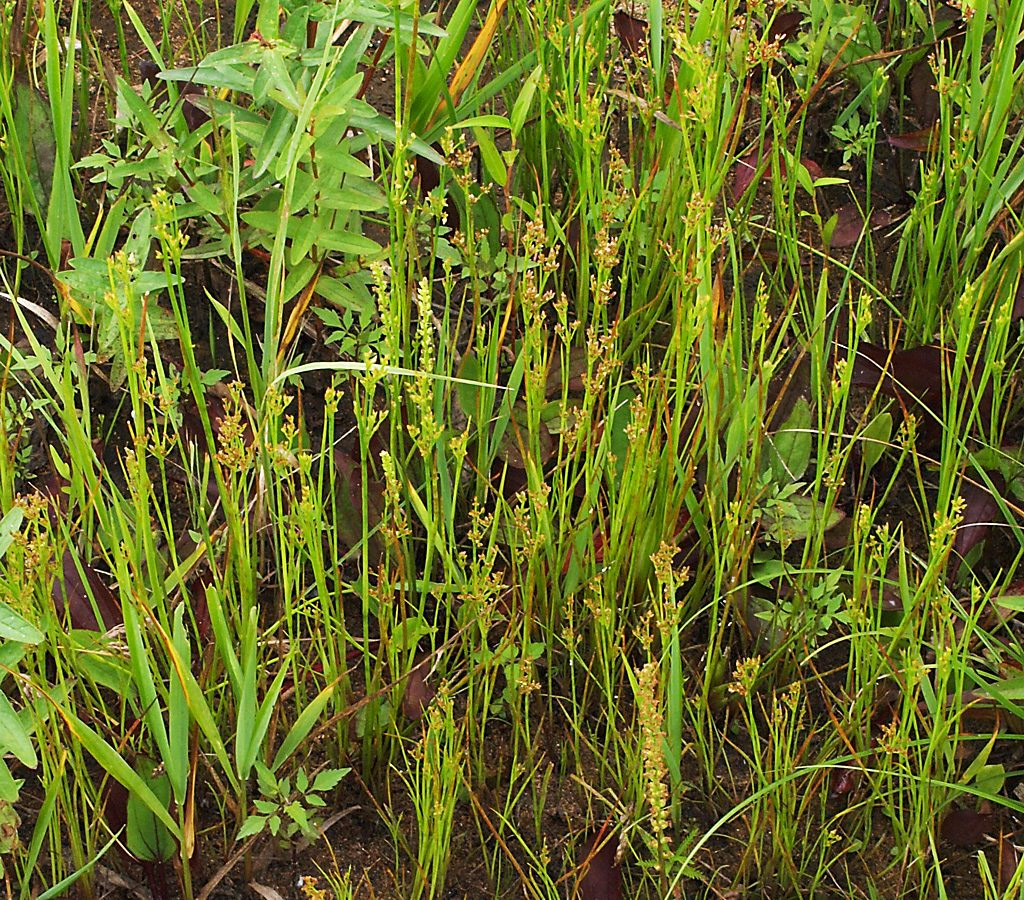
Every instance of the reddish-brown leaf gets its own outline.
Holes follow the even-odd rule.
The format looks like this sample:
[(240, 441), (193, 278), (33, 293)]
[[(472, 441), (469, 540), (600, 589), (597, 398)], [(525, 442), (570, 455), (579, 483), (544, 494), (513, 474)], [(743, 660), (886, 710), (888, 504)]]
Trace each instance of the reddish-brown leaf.
[[(512, 419), (509, 424), (504, 436), (497, 450), (497, 456), (512, 468), (526, 471), (527, 465), (525, 454), (529, 455), (531, 450), (529, 435), (524, 427), (520, 426)], [(546, 465), (553, 457), (557, 449), (556, 443), (547, 426), (541, 421), (538, 430), (538, 444), (539, 456), (535, 461), (541, 466)]]
[[(222, 425), (227, 415), (227, 411), (224, 400), (228, 395), (228, 388), (220, 383), (213, 386), (205, 398), (206, 411), (214, 441), (219, 441)], [(190, 397), (184, 404), (182, 411), (182, 429), (186, 438), (196, 443), (200, 447), (206, 447), (205, 435), (202, 417), (199, 408), (194, 399)], [(243, 438), (246, 447), (252, 444), (253, 434), (249, 416), (243, 412), (242, 420)]]
[(63, 616), (66, 609), (71, 628), (99, 631), (107, 631), (123, 623), (123, 617), (119, 602), (100, 574), (90, 565), (82, 563), (85, 580), (80, 575), (74, 556), (70, 550), (65, 550), (62, 560), (62, 572), (55, 580), (51, 590), (51, 596), (58, 616)]
[(193, 582), (190, 592), (191, 607), (198, 635), (203, 644), (209, 642), (212, 637), (212, 626), (207, 596), (207, 588), (212, 576), (205, 572)]
[(631, 15), (623, 10), (618, 10), (614, 13), (613, 22), (615, 32), (624, 51), (630, 55), (640, 55), (646, 53), (647, 46), (648, 22)]
[(856, 787), (859, 781), (860, 771), (854, 768), (844, 766), (840, 766), (832, 769), (830, 777), (830, 797), (835, 798), (842, 797), (852, 792)]
[[(862, 342), (858, 347), (851, 380), (852, 385), (873, 389), (877, 386), (881, 392), (894, 397), (908, 407), (915, 403), (927, 409), (936, 417), (941, 417), (944, 391), (950, 396), (960, 398), (963, 385), (947, 385), (953, 361), (952, 351), (936, 346), (924, 346), (890, 352), (881, 347)], [(978, 401), (978, 411), (983, 421), (987, 419), (991, 410), (991, 390), (987, 387)], [(938, 432), (938, 423), (934, 417), (925, 417), (922, 429), (924, 436), (934, 438)]]
[(799, 32), (803, 31), (804, 13), (799, 11), (792, 11), (776, 15), (768, 27), (770, 38), (782, 44), (796, 36)]
[(575, 896), (582, 900), (621, 900), (623, 893), (621, 868), (616, 858), (617, 843), (616, 836), (604, 828), (600, 828), (583, 843), (578, 859), (580, 878)]
[(733, 180), (733, 198), (736, 202), (742, 197), (753, 182), (757, 167), (760, 160), (760, 154), (757, 150), (739, 159), (734, 169)]
[(854, 245), (859, 241), (865, 224), (857, 204), (850, 203), (840, 207), (836, 212), (837, 221), (831, 237), (830, 245), (834, 248), (846, 248)]
[(890, 145), (897, 148), (917, 152), (926, 153), (931, 151), (935, 146), (938, 134), (937, 127), (930, 126), (925, 128), (897, 135), (889, 135), (887, 140)]
[(1001, 833), (999, 839), (998, 883), (1001, 892), (1005, 892), (1015, 875), (1020, 862), (1020, 856), (1015, 846), (1006, 834)]
[(939, 97), (935, 89), (936, 85), (935, 77), (927, 57), (920, 60), (913, 66), (908, 80), (907, 89), (911, 103), (921, 124), (929, 127), (939, 119)]
[[(964, 501), (961, 523), (957, 529), (953, 545), (954, 552), (962, 557), (985, 538), (992, 524), (1000, 517), (999, 504), (987, 488), (983, 485), (971, 481), (965, 483), (961, 491), (961, 496)], [(1001, 492), (1005, 486), (1003, 478), (997, 473), (991, 473), (990, 477), (996, 490)]]
[[(587, 369), (587, 352), (585, 348), (576, 346), (570, 351), (567, 368), (568, 380), (566, 387), (569, 395), (584, 393), (583, 377)], [(546, 398), (550, 400), (561, 396), (563, 385), (563, 375), (561, 366), (556, 359), (549, 370), (546, 386)]]
[[(339, 447), (334, 450), (335, 483), (334, 488), (334, 506), (337, 518), (337, 535), (340, 545), (353, 549), (362, 541), (363, 501), (363, 482), (366, 481), (366, 514), (368, 531), (373, 531), (380, 522), (384, 507), (384, 482), (364, 472), (362, 466), (348, 453)], [(370, 535), (368, 542), (369, 559), (376, 560), (383, 550), (377, 535)]]
[[(860, 240), (864, 227), (864, 220), (859, 206), (855, 203), (849, 203), (839, 208), (836, 212), (837, 222), (831, 237), (831, 247), (838, 249), (847, 248), (855, 245)], [(872, 211), (869, 217), (869, 225), (872, 230), (884, 228), (891, 224), (895, 218), (890, 210), (884, 208), (880, 208)]]
[(944, 840), (957, 847), (969, 847), (977, 843), (996, 826), (996, 817), (991, 814), (981, 813), (965, 809), (951, 811), (942, 822), (941, 833)]
[(420, 719), (435, 696), (436, 692), (428, 680), (429, 670), (429, 659), (425, 659), (417, 664), (409, 674), (402, 700), (402, 711), (407, 718), (413, 721)]
[[(734, 168), (731, 204), (735, 204), (746, 192), (753, 182), (757, 170), (761, 163), (762, 155), (759, 150), (755, 150), (738, 160)], [(813, 181), (824, 177), (824, 171), (818, 163), (811, 159), (803, 157), (799, 160), (807, 171)], [(779, 165), (780, 177), (784, 179), (788, 176), (785, 158), (779, 158)], [(762, 181), (770, 180), (772, 176), (772, 168), (770, 164), (766, 164), (761, 176)], [(765, 152), (771, 152), (771, 142), (766, 143)]]

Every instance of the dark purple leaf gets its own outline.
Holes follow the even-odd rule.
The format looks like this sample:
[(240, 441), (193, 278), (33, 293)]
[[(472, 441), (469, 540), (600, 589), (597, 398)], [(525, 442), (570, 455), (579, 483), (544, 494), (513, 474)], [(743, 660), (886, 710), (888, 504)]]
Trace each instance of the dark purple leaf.
[[(906, 406), (918, 403), (938, 417), (942, 415), (943, 387), (949, 376), (954, 356), (950, 350), (934, 346), (925, 346), (889, 352), (880, 347), (863, 342), (858, 347), (850, 385), (872, 389), (877, 386), (881, 392), (897, 399)], [(987, 387), (978, 401), (978, 411), (983, 421), (987, 419), (991, 410), (991, 391)], [(922, 425), (925, 436), (936, 437), (938, 425), (933, 418), (927, 417)], [(960, 396), (960, 386), (946, 385), (947, 393), (955, 397)]]
[(414, 170), (418, 180), (420, 194), (424, 197), (440, 185), (440, 171), (438, 165), (430, 159), (417, 155), (413, 159)]
[(601, 828), (585, 841), (581, 849), (577, 863), (580, 874), (578, 889), (575, 895), (580, 900), (621, 900), (623, 895), (621, 867), (616, 859), (617, 843), (616, 836), (605, 828)]
[(1020, 855), (1011, 840), (1004, 834), (1000, 834), (999, 843), (999, 885), (1000, 891), (1005, 892), (1015, 875), (1020, 861)]
[(1015, 321), (1020, 318), (1024, 317), (1024, 276), (1019, 281), (1014, 299), (1014, 305), (1011, 314), (1011, 319)]
[(936, 128), (930, 126), (925, 128), (897, 135), (889, 135), (887, 140), (890, 145), (897, 148), (916, 152), (927, 153), (934, 147), (938, 133)]
[(203, 574), (198, 577), (192, 585), (190, 592), (191, 607), (198, 635), (203, 644), (209, 642), (212, 636), (212, 626), (207, 596), (207, 589), (211, 579), (210, 574)]
[[(831, 237), (831, 247), (837, 249), (846, 248), (856, 245), (859, 240), (864, 229), (864, 222), (860, 208), (855, 202), (841, 207), (836, 211), (837, 222)], [(895, 218), (890, 209), (880, 208), (872, 211), (869, 220), (871, 230), (884, 228), (891, 224)]]
[[(999, 505), (995, 498), (985, 486), (971, 481), (964, 483), (961, 493), (964, 503), (961, 524), (958, 526), (953, 545), (953, 551), (962, 557), (985, 538), (991, 525), (999, 515)], [(997, 491), (1002, 492), (1005, 486), (1003, 478), (997, 473), (992, 473), (990, 477)]]
[(193, 100), (194, 95), (204, 95), (201, 87), (192, 83), (184, 83), (179, 90), (183, 116), (190, 131), (195, 131), (211, 119), (209, 113)]
[(941, 833), (944, 840), (957, 847), (969, 847), (976, 844), (987, 834), (991, 831), (995, 824), (995, 816), (964, 809), (954, 811), (948, 814), (942, 822)]
[(614, 13), (614, 29), (624, 51), (630, 55), (640, 55), (646, 53), (648, 26), (647, 22), (631, 15), (623, 10), (619, 10)]
[[(340, 447), (336, 447), (333, 454), (335, 471), (334, 498), (338, 540), (340, 545), (349, 549), (357, 547), (363, 539), (363, 484), (366, 480), (366, 517), (368, 530), (373, 531), (380, 522), (384, 507), (384, 482), (366, 474), (356, 459)], [(378, 560), (383, 549), (377, 534), (368, 536), (367, 551), (371, 560)]]
[(858, 242), (863, 231), (864, 223), (860, 210), (856, 204), (850, 203), (839, 208), (836, 212), (836, 224), (831, 237), (830, 245), (834, 248), (845, 248), (853, 246)]
[(406, 686), (402, 701), (402, 711), (407, 718), (413, 721), (420, 719), (437, 693), (428, 681), (429, 669), (429, 657), (418, 663), (411, 672), (406, 682)]
[(129, 793), (125, 787), (109, 776), (104, 783), (102, 794), (103, 804), (103, 816), (112, 832), (120, 832), (126, 828)]
[(830, 797), (835, 798), (842, 797), (852, 792), (859, 782), (860, 771), (854, 768), (843, 766), (833, 768), (830, 778)]
[[(761, 164), (762, 156), (761, 151), (755, 150), (738, 160), (734, 169), (731, 204), (737, 202), (746, 192), (752, 183), (758, 168)], [(803, 157), (799, 160), (813, 181), (824, 177), (824, 171), (818, 163), (811, 159)], [(761, 176), (762, 181), (770, 180), (772, 176), (772, 165), (766, 164)], [(779, 163), (780, 178), (787, 178), (787, 168), (785, 159), (780, 158)], [(771, 151), (771, 141), (766, 143), (765, 152)]]
[(143, 82), (153, 87), (157, 87), (160, 69), (159, 65), (151, 59), (143, 59), (139, 61), (138, 67), (139, 75)]
[(107, 631), (123, 623), (123, 618), (119, 602), (97, 571), (87, 564), (81, 564), (85, 577), (84, 583), (71, 550), (65, 550), (62, 560), (62, 574), (54, 581), (51, 594), (58, 616), (63, 616), (67, 609), (71, 628), (99, 631)]
[(760, 154), (757, 150), (739, 159), (734, 170), (733, 183), (733, 197), (736, 201), (743, 196), (753, 181), (756, 170), (760, 160)]
[(939, 119), (939, 97), (935, 89), (936, 84), (935, 77), (927, 56), (917, 62), (912, 69), (908, 80), (907, 89), (910, 100), (920, 123), (925, 126), (931, 126)]
[(803, 30), (804, 13), (799, 11), (777, 14), (768, 27), (768, 31), (771, 39), (777, 41), (781, 44), (791, 39)]
[[(225, 385), (218, 383), (211, 388), (205, 399), (206, 411), (214, 441), (219, 443), (222, 426), (227, 415), (227, 409), (224, 401), (229, 395), (229, 390)], [(201, 448), (206, 448), (205, 435), (201, 413), (194, 398), (189, 397), (182, 407), (182, 429), (187, 440), (194, 442)], [(252, 445), (253, 435), (251, 423), (244, 410), (242, 416), (242, 431), (244, 444), (248, 447)]]

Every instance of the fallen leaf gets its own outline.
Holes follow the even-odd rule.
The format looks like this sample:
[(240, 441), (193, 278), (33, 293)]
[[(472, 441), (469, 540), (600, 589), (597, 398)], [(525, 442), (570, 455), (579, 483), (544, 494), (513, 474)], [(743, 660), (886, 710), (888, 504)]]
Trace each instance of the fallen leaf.
[[(510, 422), (497, 450), (497, 456), (512, 468), (525, 471), (527, 467), (526, 459), (523, 454), (530, 452), (530, 439), (525, 426), (517, 424), (514, 417)], [(539, 457), (536, 461), (538, 465), (543, 466), (552, 459), (557, 448), (553, 437), (544, 422), (540, 422), (537, 435), (538, 441)]]
[[(730, 205), (734, 205), (747, 191), (754, 179), (755, 174), (761, 163), (762, 154), (759, 150), (755, 150), (738, 160), (734, 169), (732, 195), (729, 199)], [(811, 159), (801, 157), (800, 162), (807, 171), (813, 182), (824, 177), (824, 171), (818, 163)], [(785, 158), (779, 158), (779, 172), (782, 179), (787, 177), (787, 168)], [(761, 181), (769, 181), (772, 177), (772, 165), (765, 166), (761, 176)], [(765, 148), (766, 153), (771, 150), (772, 142), (768, 141)]]
[(210, 121), (211, 117), (207, 111), (194, 101), (193, 95), (203, 96), (202, 88), (192, 83), (185, 83), (180, 89), (180, 99), (183, 117), (190, 131), (196, 131), (203, 125)]
[(860, 770), (845, 766), (841, 766), (833, 769), (830, 778), (830, 797), (835, 798), (842, 797), (852, 792), (859, 782)]
[(404, 715), (413, 722), (420, 719), (430, 704), (436, 694), (436, 690), (428, 683), (429, 667), (429, 657), (417, 663), (408, 676), (402, 700), (402, 710)]
[(931, 151), (937, 145), (938, 129), (934, 125), (925, 128), (901, 134), (888, 136), (887, 140), (890, 145), (897, 148), (917, 152), (926, 153)]
[(770, 24), (768, 29), (771, 39), (781, 44), (791, 39), (803, 30), (805, 14), (800, 11), (792, 11), (776, 15)]
[(75, 558), (70, 550), (65, 550), (62, 560), (62, 573), (54, 581), (51, 591), (51, 596), (58, 616), (63, 616), (67, 609), (71, 628), (99, 631), (107, 631), (123, 623), (123, 617), (119, 602), (100, 574), (90, 565), (82, 563), (81, 567), (85, 577), (84, 582), (79, 572)]
[[(831, 236), (830, 247), (837, 249), (847, 248), (857, 244), (864, 230), (864, 221), (860, 207), (855, 202), (841, 207), (835, 213), (837, 221)], [(881, 207), (872, 211), (869, 217), (869, 228), (873, 230), (887, 227), (896, 219), (890, 211)]]
[[(985, 486), (972, 481), (965, 481), (961, 493), (964, 505), (960, 524), (957, 529), (953, 545), (954, 552), (962, 557), (985, 538), (992, 524), (1000, 518), (999, 505), (995, 498)], [(1001, 492), (1005, 486), (1002, 476), (997, 473), (991, 473), (990, 477), (996, 490)]]
[[(567, 365), (568, 380), (566, 386), (568, 394), (584, 394), (583, 376), (587, 369), (587, 352), (584, 347), (576, 346), (570, 350)], [(563, 374), (561, 366), (556, 359), (552, 364), (548, 374), (545, 393), (546, 399), (551, 400), (561, 396), (563, 384)]]
[(212, 576), (208, 573), (203, 573), (193, 583), (189, 592), (193, 617), (199, 638), (204, 644), (210, 641), (212, 637), (212, 626), (207, 597), (207, 588)]
[(1015, 875), (1020, 863), (1020, 855), (1013, 843), (1005, 834), (1001, 833), (999, 838), (998, 855), (998, 880), (1000, 892), (1005, 893)]
[(581, 874), (575, 896), (582, 900), (621, 900), (623, 895), (621, 867), (616, 858), (617, 843), (614, 833), (602, 827), (584, 842), (579, 855), (577, 865)]
[(648, 23), (622, 10), (617, 10), (613, 17), (613, 27), (623, 49), (627, 54), (635, 56), (645, 54), (647, 47)]
[(991, 830), (995, 823), (995, 815), (963, 809), (953, 811), (946, 816), (942, 822), (941, 833), (944, 840), (957, 847), (969, 847), (978, 843)]
[[(934, 440), (939, 434), (945, 385), (947, 394), (958, 398), (962, 393), (960, 385), (946, 385), (954, 358), (952, 351), (932, 345), (890, 351), (863, 341), (858, 347), (850, 382), (852, 386), (877, 389), (882, 393), (895, 398), (906, 407), (916, 404), (932, 413), (922, 423), (922, 433), (926, 440)], [(991, 389), (987, 387), (978, 401), (978, 412), (982, 421), (987, 420), (991, 410)]]
[(907, 83), (907, 93), (920, 123), (927, 127), (937, 122), (939, 115), (939, 96), (935, 89), (936, 85), (935, 77), (928, 58), (926, 57), (918, 61), (911, 70)]
[(333, 453), (335, 474), (334, 491), (334, 504), (338, 542), (350, 550), (359, 547), (363, 539), (363, 482), (366, 481), (367, 551), (370, 559), (375, 560), (381, 556), (382, 548), (379, 537), (375, 534), (371, 534), (380, 522), (384, 507), (384, 481), (373, 477), (366, 477), (362, 467), (349, 453), (337, 446)]

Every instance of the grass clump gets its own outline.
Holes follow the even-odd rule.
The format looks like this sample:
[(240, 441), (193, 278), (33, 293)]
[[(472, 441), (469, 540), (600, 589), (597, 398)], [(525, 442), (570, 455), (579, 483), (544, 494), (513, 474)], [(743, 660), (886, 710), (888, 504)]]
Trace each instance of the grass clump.
[(205, 8), (45, 1), (0, 16), (3, 325), (0, 352), (0, 860), (9, 897), (99, 896), (112, 888), (187, 899), (296, 890), (309, 897), (1018, 896), (1020, 889), (1021, 500), (1020, 357), (1020, 1), (936, 9), (836, 2), (615, 6), (495, 0), (490, 6), (294, 0)]

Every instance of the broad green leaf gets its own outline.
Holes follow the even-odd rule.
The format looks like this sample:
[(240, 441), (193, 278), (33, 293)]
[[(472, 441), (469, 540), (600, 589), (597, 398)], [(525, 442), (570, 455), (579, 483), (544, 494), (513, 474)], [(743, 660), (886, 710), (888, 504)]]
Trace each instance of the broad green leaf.
[(299, 826), (303, 833), (308, 833), (310, 829), (309, 821), (306, 811), (298, 801), (293, 801), (284, 808), (284, 812)]
[(767, 454), (773, 477), (778, 485), (801, 480), (807, 469), (811, 457), (812, 436), (810, 432), (812, 417), (810, 406), (805, 397), (798, 397), (789, 416), (775, 434), (771, 435), (767, 444)]
[(514, 104), (509, 118), (510, 122), (510, 127), (513, 137), (518, 137), (527, 119), (542, 73), (541, 65), (537, 65), (526, 79)]
[(269, 88), (275, 99), (282, 104), (292, 113), (297, 115), (303, 106), (304, 99), (300, 95), (290, 75), (279, 46), (267, 51), (263, 58), (262, 67), (265, 67), (269, 77)]
[(382, 209), (386, 206), (387, 200), (382, 190), (370, 180), (366, 179), (347, 177), (339, 187), (323, 187), (320, 199), (320, 206), (324, 209), (374, 211)]
[(253, 725), (248, 755), (242, 764), (248, 764), (249, 768), (262, 747), (277, 700), (289, 669), (286, 661), (282, 661), (280, 670), (267, 692), (257, 712)]
[(411, 616), (406, 619), (395, 628), (392, 634), (392, 643), (395, 649), (401, 651), (410, 651), (415, 649), (421, 639), (425, 636), (432, 635), (436, 629), (428, 623), (420, 616)]
[(279, 748), (274, 758), (273, 765), (274, 772), (279, 770), (295, 751), (306, 739), (312, 730), (333, 694), (337, 680), (323, 688), (313, 701), (305, 706)]
[(510, 129), (510, 122), (507, 117), (499, 115), (487, 114), (468, 118), (457, 123), (454, 128), (471, 128), (475, 130), (478, 128), (487, 128)]
[(40, 643), (45, 636), (37, 628), (12, 610), (5, 604), (0, 601), (0, 638), (33, 645)]
[(871, 471), (880, 459), (887, 447), (891, 438), (893, 421), (890, 413), (884, 412), (873, 417), (863, 430), (861, 438), (861, 456), (865, 474)]
[(283, 106), (279, 106), (273, 112), (261, 142), (255, 152), (254, 163), (250, 177), (258, 178), (267, 171), (275, 161), (291, 134), (296, 121), (294, 115)]
[(263, 831), (267, 820), (267, 816), (255, 815), (249, 815), (236, 836), (236, 841), (240, 841), (257, 834)]
[(10, 752), (24, 765), (29, 768), (35, 768), (37, 764), (37, 759), (30, 735), (24, 728), (20, 719), (4, 693), (0, 690), (0, 753)]
[(180, 841), (182, 836), (180, 827), (170, 815), (166, 807), (117, 751), (69, 710), (62, 709), (61, 714), (67, 723), (71, 734), (108, 774), (132, 792), (138, 794), (140, 800), (168, 829), (175, 838)]
[[(340, 228), (323, 228), (315, 235), (316, 245), (322, 249), (362, 256), (374, 256), (381, 252), (381, 245), (362, 234)], [(320, 217), (316, 220), (322, 224), (324, 218)]]
[(314, 792), (323, 793), (334, 789), (340, 782), (351, 770), (350, 768), (342, 768), (338, 769), (326, 769), (317, 774), (311, 789)]
[(24, 516), (23, 508), (15, 506), (8, 511), (0, 521), (0, 559), (2, 559), (21, 527)]
[[(361, 291), (354, 290), (351, 283), (331, 276), (322, 275), (317, 282), (316, 292), (325, 299), (344, 308), (354, 310), (360, 313), (372, 313), (375, 308), (373, 300), (368, 294), (362, 284), (358, 285)], [(323, 310), (317, 309), (318, 314)]]
[[(126, 842), (129, 850), (136, 858), (146, 861), (167, 861), (174, 855), (176, 848), (175, 842), (166, 827), (139, 796), (130, 792), (127, 804)], [(144, 770), (140, 775), (145, 781), (155, 797), (166, 806), (170, 801), (171, 791), (167, 775), (163, 774), (154, 777)], [(150, 772), (153, 767), (150, 763), (146, 767)]]
[(7, 764), (4, 759), (0, 756), (0, 801), (12, 804), (18, 802), (20, 788), (23, 782), (19, 780), (14, 779)]
[(785, 545), (804, 540), (809, 536), (820, 531), (828, 531), (845, 518), (843, 512), (834, 508), (826, 513), (824, 504), (810, 497), (795, 494), (785, 500), (774, 503), (763, 518), (762, 522), (768, 534), (779, 543)]
[(508, 171), (490, 134), (481, 127), (474, 127), (473, 131), (479, 147), (482, 161), (486, 172), (491, 181), (500, 186), (506, 185)]
[(123, 78), (117, 77), (118, 101), (125, 107), (140, 126), (153, 147), (159, 150), (170, 146), (173, 140), (162, 127), (160, 122), (150, 107)]

